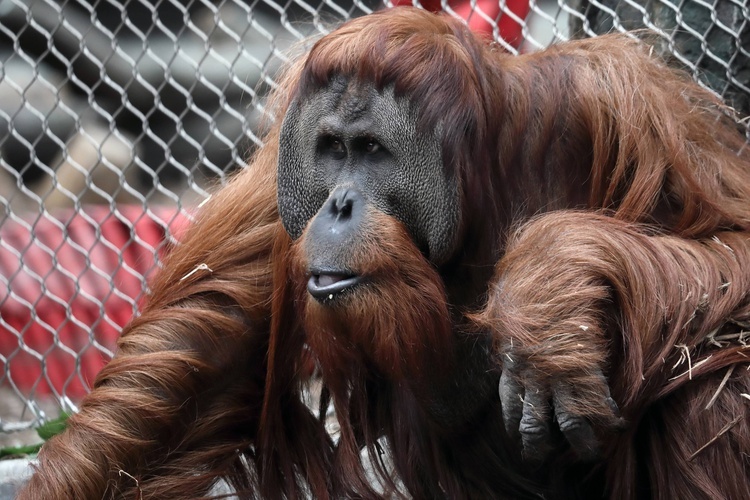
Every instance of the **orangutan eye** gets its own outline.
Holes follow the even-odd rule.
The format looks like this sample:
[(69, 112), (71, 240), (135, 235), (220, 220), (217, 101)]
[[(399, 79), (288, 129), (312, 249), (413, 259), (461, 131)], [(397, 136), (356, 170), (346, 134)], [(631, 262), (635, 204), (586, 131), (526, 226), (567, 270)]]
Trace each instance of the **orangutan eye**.
[(368, 154), (372, 154), (377, 152), (379, 151), (381, 147), (379, 143), (377, 141), (373, 140), (368, 140), (365, 144), (365, 150)]
[(319, 151), (323, 154), (329, 155), (336, 159), (341, 159), (345, 157), (346, 153), (346, 147), (342, 139), (333, 135), (322, 135), (319, 139), (318, 145)]
[(342, 141), (337, 138), (333, 137), (329, 139), (329, 149), (331, 152), (338, 153), (343, 153), (344, 151), (344, 146)]

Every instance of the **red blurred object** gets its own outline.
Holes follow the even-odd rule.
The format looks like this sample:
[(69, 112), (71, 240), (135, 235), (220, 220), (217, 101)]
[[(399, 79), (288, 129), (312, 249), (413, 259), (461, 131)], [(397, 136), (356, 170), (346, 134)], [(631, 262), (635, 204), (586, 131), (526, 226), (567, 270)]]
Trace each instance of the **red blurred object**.
[(156, 268), (156, 256), (164, 253), (166, 229), (174, 234), (186, 223), (186, 217), (175, 210), (148, 210), (134, 206), (118, 206), (114, 215), (108, 206), (90, 206), (78, 212), (69, 211), (54, 214), (55, 219), (40, 217), (36, 220), (20, 221), (6, 220), (0, 228), (0, 372), (11, 375), (0, 376), (3, 385), (11, 383), (25, 394), (64, 393), (75, 400), (84, 395), (98, 372), (110, 358), (93, 346), (94, 341), (112, 352), (121, 329), (131, 318), (144, 290), (144, 276), (149, 276)]
[[(518, 48), (523, 40), (522, 35), (522, 25), (512, 17), (505, 14), (501, 15), (500, 0), (477, 0), (475, 6), (480, 9), (489, 18), (497, 21), (500, 37), (513, 47)], [(468, 0), (449, 0), (448, 5), (455, 13), (467, 21), (469, 26), (474, 32), (492, 34), (493, 25), (477, 12), (472, 10), (472, 3)], [(521, 21), (525, 19), (529, 12), (530, 8), (529, 0), (506, 0), (506, 9), (518, 17)], [(441, 11), (441, 0), (420, 0), (421, 5), (426, 9), (432, 11)], [(412, 0), (393, 0), (394, 6), (408, 6), (413, 5)]]

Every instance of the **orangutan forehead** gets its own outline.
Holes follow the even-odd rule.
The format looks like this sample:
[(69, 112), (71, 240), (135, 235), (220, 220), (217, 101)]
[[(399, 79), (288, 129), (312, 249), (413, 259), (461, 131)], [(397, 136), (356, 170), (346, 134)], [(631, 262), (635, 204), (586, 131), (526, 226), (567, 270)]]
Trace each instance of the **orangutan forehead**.
[(347, 121), (354, 121), (363, 118), (371, 112), (373, 100), (376, 99), (379, 93), (373, 84), (369, 82), (365, 83), (353, 81), (351, 78), (338, 77), (333, 85), (326, 90), (332, 94), (338, 101), (335, 108), (336, 113)]
[[(337, 76), (330, 81), (328, 85), (316, 89), (305, 96), (304, 105), (312, 104), (320, 111), (329, 114), (338, 122), (349, 123), (370, 119), (385, 112), (398, 115), (400, 119), (410, 117), (409, 121), (415, 125), (419, 112), (419, 105), (407, 96), (396, 96), (394, 85), (389, 85), (384, 88), (379, 88), (374, 82), (341, 76)], [(334, 128), (334, 124), (324, 120), (322, 125)], [(393, 109), (384, 111), (383, 106)]]

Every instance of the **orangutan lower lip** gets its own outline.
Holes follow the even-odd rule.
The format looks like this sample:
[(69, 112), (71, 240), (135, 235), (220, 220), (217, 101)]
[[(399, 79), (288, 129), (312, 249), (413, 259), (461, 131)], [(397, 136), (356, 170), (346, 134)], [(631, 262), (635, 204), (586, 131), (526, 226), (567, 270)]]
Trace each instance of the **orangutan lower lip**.
[(360, 282), (360, 276), (334, 272), (313, 272), (308, 281), (308, 292), (316, 299), (321, 301), (334, 299), (336, 295), (347, 289), (356, 285)]

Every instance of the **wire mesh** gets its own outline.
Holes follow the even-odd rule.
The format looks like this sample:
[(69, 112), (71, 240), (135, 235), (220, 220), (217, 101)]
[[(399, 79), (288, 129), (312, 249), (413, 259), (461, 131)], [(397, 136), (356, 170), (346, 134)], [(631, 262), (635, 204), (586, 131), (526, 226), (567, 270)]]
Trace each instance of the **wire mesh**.
[(744, 117), (750, 113), (750, 32), (746, 0), (422, 0), (334, 0), (115, 1), (0, 0), (0, 303), (0, 445), (64, 411), (73, 412), (99, 369), (110, 359), (122, 326), (132, 317), (147, 290), (148, 279), (212, 185), (223, 182), (260, 143), (257, 124), (264, 116), (264, 99), (287, 52), (299, 40), (326, 31), (342, 20), (405, 2), (464, 18), (471, 28), (488, 34), (511, 53), (528, 52), (574, 36), (593, 36), (613, 30), (645, 28), (657, 34), (655, 47), (725, 98)]

